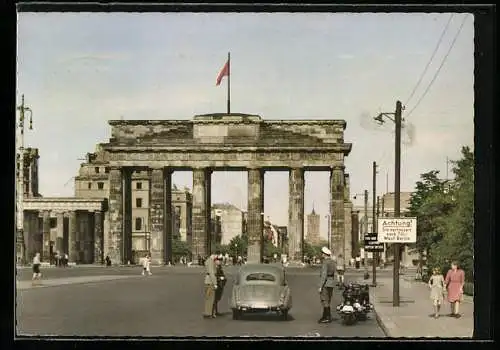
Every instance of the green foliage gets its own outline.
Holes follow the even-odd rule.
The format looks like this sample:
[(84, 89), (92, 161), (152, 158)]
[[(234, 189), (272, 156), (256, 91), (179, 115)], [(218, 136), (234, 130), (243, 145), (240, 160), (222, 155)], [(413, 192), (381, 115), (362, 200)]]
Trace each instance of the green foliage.
[(311, 257), (315, 256), (317, 257), (321, 256), (321, 249), (324, 245), (328, 245), (327, 244), (323, 244), (313, 245), (308, 242), (304, 242), (304, 256)]
[(415, 191), (412, 195), (410, 202), (410, 215), (417, 217), (417, 236), (416, 249), (422, 256), (425, 252), (427, 256), (427, 264), (431, 267), (439, 267), (444, 274), (448, 269), (451, 261), (455, 260), (459, 262), (460, 267), (464, 269), (468, 281), (473, 281), (473, 247), (474, 217), (474, 155), (468, 147), (462, 147), (462, 159), (454, 162), (453, 172), (456, 178), (449, 183), (438, 178), (438, 171), (432, 171), (421, 175), (421, 181), (417, 182)]
[(247, 250), (248, 246), (248, 240), (247, 236), (238, 235), (238, 236), (233, 237), (229, 243), (228, 248), (228, 253), (232, 256), (236, 256), (240, 255), (242, 256), (246, 255)]
[(230, 252), (229, 245), (225, 245), (218, 243), (212, 243), (211, 246), (211, 252), (213, 253), (218, 252), (221, 254), (231, 253)]
[(191, 255), (191, 251), (189, 246), (187, 242), (177, 239), (173, 239), (172, 242), (172, 256), (176, 258), (183, 256), (189, 256)]

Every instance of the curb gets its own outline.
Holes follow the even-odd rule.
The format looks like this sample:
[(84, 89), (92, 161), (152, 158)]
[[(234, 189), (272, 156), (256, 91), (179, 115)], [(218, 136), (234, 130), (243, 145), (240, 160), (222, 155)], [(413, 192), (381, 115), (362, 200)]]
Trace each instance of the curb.
[(377, 322), (377, 323), (386, 337), (392, 338), (392, 335), (391, 337), (390, 332), (380, 317), (374, 306), (374, 308), (373, 313), (375, 314), (375, 318)]

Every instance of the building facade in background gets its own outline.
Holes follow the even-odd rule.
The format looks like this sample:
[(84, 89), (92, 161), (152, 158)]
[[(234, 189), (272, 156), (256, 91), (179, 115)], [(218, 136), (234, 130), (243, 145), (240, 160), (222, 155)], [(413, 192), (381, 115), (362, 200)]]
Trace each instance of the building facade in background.
[[(132, 233), (130, 242), (133, 261), (137, 260), (151, 250), (151, 178), (151, 172), (147, 170), (134, 170), (131, 175), (131, 214)], [(75, 178), (75, 198), (99, 198), (108, 199), (110, 190), (109, 183), (109, 166), (104, 152), (98, 152), (86, 154), (86, 162), (81, 164), (78, 174)], [(172, 238), (190, 242), (192, 234), (192, 196), (188, 188), (179, 189), (173, 184), (171, 193), (172, 199)], [(105, 211), (104, 216), (103, 230), (105, 245), (109, 236), (110, 227), (109, 220), (109, 212)]]
[(220, 230), (220, 232), (217, 231), (213, 236), (218, 244), (227, 245), (235, 237), (245, 233), (245, 221), (246, 215), (241, 209), (230, 203), (218, 203), (212, 204), (211, 209), (212, 214), (211, 216), (214, 223), (213, 226), (216, 230)]

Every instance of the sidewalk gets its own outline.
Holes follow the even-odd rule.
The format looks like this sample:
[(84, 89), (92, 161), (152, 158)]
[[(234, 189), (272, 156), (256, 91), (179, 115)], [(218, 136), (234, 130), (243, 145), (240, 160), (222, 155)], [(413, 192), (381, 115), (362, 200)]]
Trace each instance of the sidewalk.
[(450, 338), (470, 338), (473, 334), (474, 322), (473, 318), (474, 306), (472, 297), (464, 296), (464, 300), (460, 305), (460, 313), (462, 317), (458, 319), (446, 316), (450, 313), (450, 304), (445, 300), (440, 312), (442, 316), (438, 319), (433, 319), (433, 306), (429, 296), (430, 292), (426, 284), (415, 280), (408, 274), (407, 276), (400, 276), (400, 307), (392, 307), (392, 295), (393, 283), (392, 278), (381, 278), (377, 280), (377, 287), (370, 287), (370, 299), (374, 306), (377, 320), (388, 337), (396, 337), (422, 338), (427, 337)]
[(17, 290), (33, 289), (35, 288), (52, 287), (73, 284), (82, 284), (100, 282), (116, 280), (130, 278), (135, 278), (143, 276), (134, 276), (112, 275), (106, 276), (94, 276), (72, 277), (64, 278), (46, 279), (42, 279), (40, 284), (33, 286), (31, 281), (16, 281), (16, 286)]
[[(99, 268), (105, 267), (105, 265), (99, 264), (81, 264), (69, 263), (67, 267), (64, 267), (65, 268), (82, 268), (101, 267)], [(40, 267), (43, 269), (50, 268), (64, 268), (62, 267), (59, 267), (53, 264), (46, 263), (42, 263)], [(16, 265), (16, 269), (32, 269), (32, 265), (31, 264), (29, 265)]]

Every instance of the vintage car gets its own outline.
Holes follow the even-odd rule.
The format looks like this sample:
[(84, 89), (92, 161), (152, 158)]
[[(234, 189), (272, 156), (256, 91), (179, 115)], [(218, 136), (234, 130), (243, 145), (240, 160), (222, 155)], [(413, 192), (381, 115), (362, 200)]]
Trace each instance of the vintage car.
[(241, 267), (236, 276), (230, 300), (230, 307), (233, 313), (233, 319), (239, 319), (244, 313), (275, 313), (285, 320), (288, 318), (288, 313), (292, 306), (291, 290), (287, 283), (285, 270), (281, 265), (261, 264), (246, 264)]

